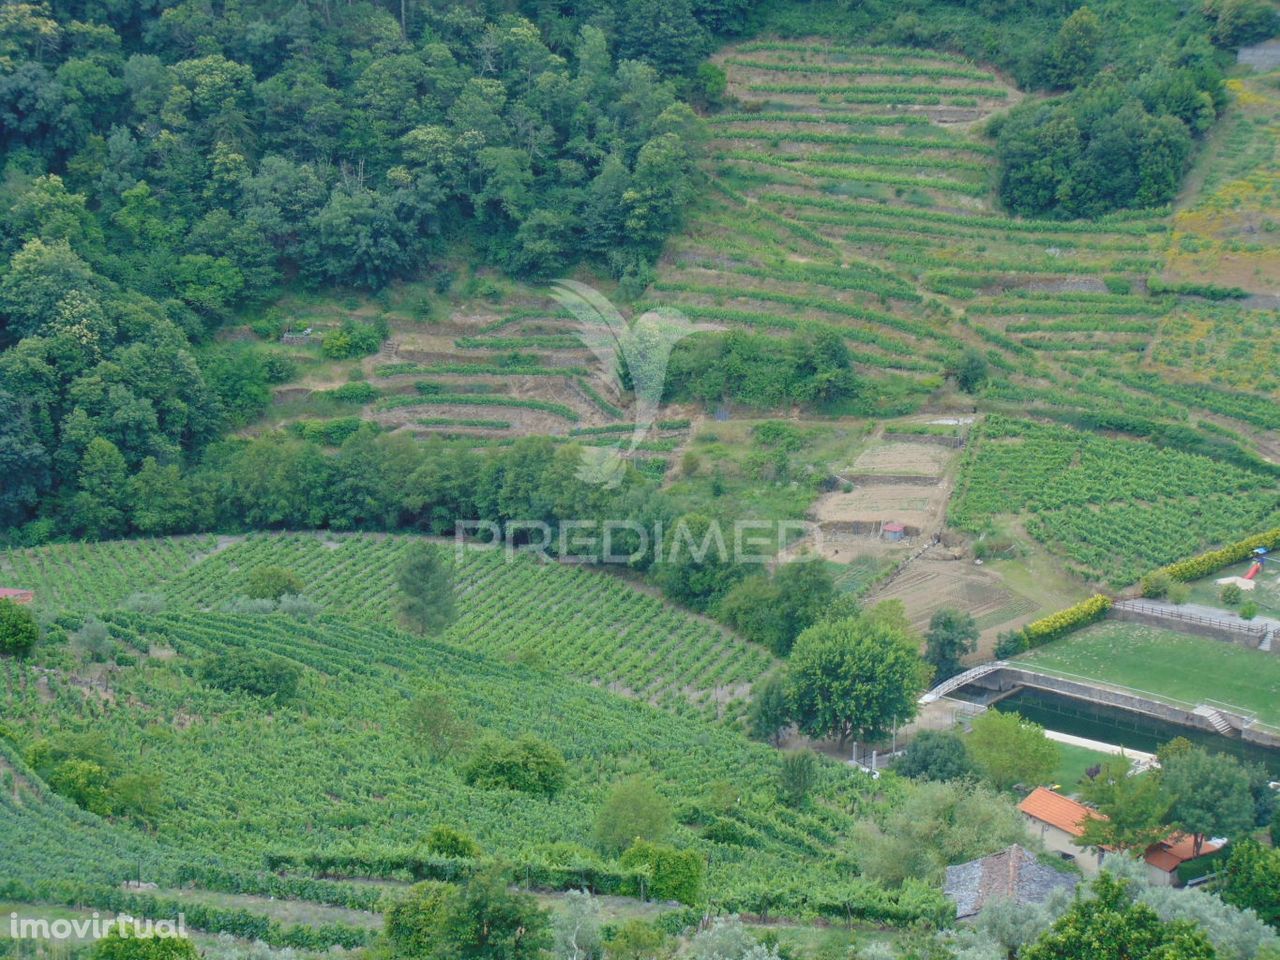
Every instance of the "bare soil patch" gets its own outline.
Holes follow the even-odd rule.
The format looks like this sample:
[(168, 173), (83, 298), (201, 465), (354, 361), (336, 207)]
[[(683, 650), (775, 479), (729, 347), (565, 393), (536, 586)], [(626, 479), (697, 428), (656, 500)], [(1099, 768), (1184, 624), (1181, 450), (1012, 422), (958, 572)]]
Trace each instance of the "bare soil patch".
[(941, 477), (955, 457), (955, 451), (946, 448), (899, 442), (874, 444), (861, 452), (848, 469), (848, 473), (857, 474), (913, 475)]

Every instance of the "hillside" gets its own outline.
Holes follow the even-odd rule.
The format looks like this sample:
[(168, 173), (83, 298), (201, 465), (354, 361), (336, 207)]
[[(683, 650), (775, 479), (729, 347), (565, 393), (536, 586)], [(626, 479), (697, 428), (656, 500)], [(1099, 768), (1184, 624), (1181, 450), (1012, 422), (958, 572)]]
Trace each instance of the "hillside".
[[(740, 675), (766, 659), (723, 638), (718, 652), (691, 658), (690, 638), (717, 636), (689, 619), (684, 631), (654, 612), (657, 602), (608, 580), (605, 594), (591, 590), (596, 574), (474, 559), (458, 584), (463, 617), (442, 641), (422, 640), (384, 625), (385, 599), (360, 600), (367, 573), (388, 561), (401, 542), (352, 538), (328, 543), (312, 537), (262, 538), (221, 546), (210, 540), (123, 543), (8, 555), (7, 571), (56, 565), (58, 572), (37, 586), (50, 605), (110, 607), (112, 589), (139, 584), (159, 552), (189, 565), (146, 583), (164, 610), (136, 595), (124, 607), (104, 611), (94, 633), (78, 614), (64, 613), (32, 662), (5, 661), (2, 679), (8, 736), (58, 749), (87, 750), (115, 777), (121, 762), (156, 782), (148, 808), (106, 824), (49, 793), (6, 744), (4, 807), (6, 889), (60, 899), (73, 881), (99, 892), (127, 877), (160, 884), (160, 897), (183, 878), (201, 888), (251, 894), (265, 889), (267, 855), (289, 854), (299, 870), (312, 853), (368, 864), (419, 848), (432, 824), (445, 823), (471, 832), (489, 855), (518, 863), (588, 862), (594, 812), (612, 783), (636, 773), (652, 778), (678, 811), (675, 840), (707, 857), (709, 895), (729, 909), (744, 909), (762, 887), (790, 877), (774, 901), (789, 911), (820, 903), (842, 883), (843, 837), (868, 786), (862, 775), (836, 763), (822, 765), (821, 802), (802, 812), (780, 808), (774, 789), (780, 754), (718, 724), (706, 724), (662, 694), (670, 713), (564, 678), (565, 665), (632, 680), (638, 662), (652, 685), (692, 696), (733, 678), (731, 652), (741, 649)], [(436, 753), (411, 724), (414, 699), (433, 693), (444, 696), (474, 737), (535, 735), (565, 754), (569, 782), (554, 799), (468, 786), (460, 775), (464, 754)], [(233, 594), (243, 573), (263, 561), (294, 563), (330, 611), (313, 620), (282, 613), (236, 614), (201, 611), (198, 605)], [(245, 650), (274, 655), (302, 671), (296, 694), (281, 702), (202, 683), (199, 664)], [(647, 636), (676, 642), (688, 673), (667, 677)], [(574, 647), (574, 611), (589, 608), (606, 628)], [(295, 895), (339, 904), (359, 899), (347, 889), (320, 885)], [(531, 609), (511, 577), (547, 597), (558, 591), (574, 596)], [(101, 578), (93, 595), (63, 585), (83, 583), (94, 569), (119, 570), (123, 579)], [(514, 640), (494, 637), (515, 630), (539, 640), (536, 657)], [(360, 874), (398, 878), (395, 867), (364, 866)], [(622, 602), (613, 617), (599, 617), (609, 599)], [(497, 607), (516, 608), (507, 628)]]
[[(390, 3), (24, 0), (0, 7), (0, 900), (11, 917), (186, 916), (193, 944), (29, 944), (0, 935), (0, 960), (973, 960), (1093, 957), (1278, 960), (1280, 796), (1275, 790), (1280, 594), (1280, 0), (631, 0)], [(1019, 805), (1047, 787), (1103, 813), (1072, 847)], [(1153, 868), (1188, 837), (1194, 850), (1174, 891)], [(1050, 697), (1016, 663), (1073, 679)]]
[[(564, 671), (574, 677), (681, 712), (692, 707), (711, 718), (740, 716), (752, 683), (770, 668), (772, 657), (719, 627), (671, 608), (603, 573), (505, 555), (503, 551), (466, 548), (453, 568), (460, 615), (443, 639), (463, 649)], [(115, 608), (124, 602), (184, 611), (217, 611), (243, 591), (247, 577), (258, 566), (285, 566), (302, 578), (306, 594), (327, 613), (348, 620), (394, 626), (395, 569), (404, 550), (417, 538), (295, 534), (225, 538), (197, 537), (37, 548), (0, 554), (0, 576), (35, 589), (44, 608), (83, 616)], [(441, 556), (454, 556), (453, 544), (441, 544)]]

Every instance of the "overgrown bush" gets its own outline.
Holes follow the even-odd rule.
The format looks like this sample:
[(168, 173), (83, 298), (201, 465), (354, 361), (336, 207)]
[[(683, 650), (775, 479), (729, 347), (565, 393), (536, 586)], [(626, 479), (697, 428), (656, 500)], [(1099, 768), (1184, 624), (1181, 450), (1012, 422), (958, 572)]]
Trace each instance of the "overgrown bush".
[(277, 601), (287, 594), (302, 594), (304, 587), (303, 582), (293, 571), (279, 566), (269, 565), (254, 568), (247, 576), (245, 582), (245, 595), (252, 599), (266, 599)]
[(30, 652), (39, 638), (39, 628), (33, 613), (27, 608), (14, 603), (9, 600), (0, 600), (0, 655), (23, 656)]
[(242, 692), (256, 697), (270, 698), (283, 703), (296, 695), (301, 673), (300, 669), (288, 660), (265, 652), (249, 650), (238, 650), (218, 655), (211, 655), (200, 662), (197, 668), (198, 677), (206, 685), (228, 692)]
[(670, 846), (641, 840), (633, 844), (620, 858), (618, 865), (624, 869), (647, 868), (649, 872), (648, 883), (643, 885), (637, 880), (629, 891), (630, 895), (662, 900), (673, 900), (689, 905), (700, 903), (706, 865), (700, 854), (691, 850), (679, 850)]
[(444, 824), (436, 824), (430, 831), (425, 842), (426, 849), (431, 853), (443, 856), (466, 859), (477, 858), (481, 853), (481, 847), (470, 835)]
[(463, 778), (469, 785), (486, 789), (510, 789), (535, 795), (554, 796), (563, 788), (567, 777), (567, 765), (563, 756), (557, 749), (533, 736), (526, 734), (515, 740), (490, 735), (479, 742), (463, 770)]

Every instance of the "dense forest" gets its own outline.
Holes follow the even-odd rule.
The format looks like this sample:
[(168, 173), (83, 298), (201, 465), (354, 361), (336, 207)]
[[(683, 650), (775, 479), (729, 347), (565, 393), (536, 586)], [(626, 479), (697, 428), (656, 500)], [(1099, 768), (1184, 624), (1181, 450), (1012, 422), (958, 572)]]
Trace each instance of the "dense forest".
[[(643, 291), (655, 259), (697, 191), (701, 120), (724, 96), (724, 74), (705, 59), (722, 37), (766, 29), (785, 36), (821, 30), (853, 40), (947, 48), (999, 64), (1036, 95), (992, 126), (1003, 165), (997, 192), (1011, 212), (1087, 218), (1124, 206), (1166, 204), (1224, 99), (1219, 50), (1272, 33), (1276, 14), (1263, 0), (1217, 0), (1184, 9), (1145, 3), (1113, 31), (1115, 3), (1100, 3), (1100, 15), (1063, 0), (1024, 3), (956, 2), (757, 4), (744, 0), (598, 0), (586, 3), (446, 3), (162, 2), (133, 4), (60, 0), (0, 6), (0, 472), (0, 525), (25, 528), (21, 540), (181, 530), (227, 511), (174, 510), (169, 521), (152, 509), (156, 486), (197, 486), (230, 457), (217, 441), (261, 412), (271, 385), (291, 378), (287, 362), (212, 343), (220, 327), (290, 288), (381, 287), (397, 278), (430, 276), (462, 257), (532, 281), (554, 277), (584, 261), (622, 281), (622, 293)], [(859, 393), (843, 344), (795, 342), (779, 374), (759, 341), (707, 339), (681, 349), (671, 390), (682, 399), (708, 399), (728, 391), (757, 405), (814, 404)], [(371, 353), (386, 331), (352, 322), (333, 349)], [(352, 523), (396, 522), (374, 510)]]

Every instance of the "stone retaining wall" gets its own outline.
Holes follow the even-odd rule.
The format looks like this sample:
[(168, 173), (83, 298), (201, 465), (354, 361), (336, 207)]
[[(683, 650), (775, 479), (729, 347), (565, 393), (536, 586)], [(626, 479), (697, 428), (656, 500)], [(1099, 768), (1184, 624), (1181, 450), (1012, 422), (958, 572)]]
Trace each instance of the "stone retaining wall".
[(897, 485), (934, 486), (939, 484), (942, 478), (935, 476), (907, 475), (875, 474), (857, 474), (850, 476), (842, 476), (840, 480), (857, 485)]
[[(1218, 734), (1209, 719), (1194, 713), (1189, 709), (1146, 698), (1137, 694), (1039, 673), (1012, 666), (1006, 666), (975, 679), (971, 685), (990, 691), (1005, 693), (1021, 688), (1036, 689), (1083, 701), (1142, 714), (1164, 721)], [(1244, 727), (1240, 718), (1222, 710), (1221, 714), (1240, 733), (1243, 740), (1271, 748), (1280, 748), (1280, 735), (1266, 730)]]
[(965, 440), (959, 437), (936, 434), (921, 434), (885, 432), (882, 438), (887, 441), (911, 443), (933, 444), (953, 448), (962, 448), (965, 444)]
[(1160, 613), (1119, 607), (1113, 609), (1108, 613), (1110, 618), (1122, 621), (1139, 623), (1194, 635), (1204, 636), (1223, 641), (1235, 643), (1251, 649), (1257, 649), (1265, 635), (1265, 630), (1258, 633), (1247, 632), (1208, 622), (1194, 621), (1162, 615)]

